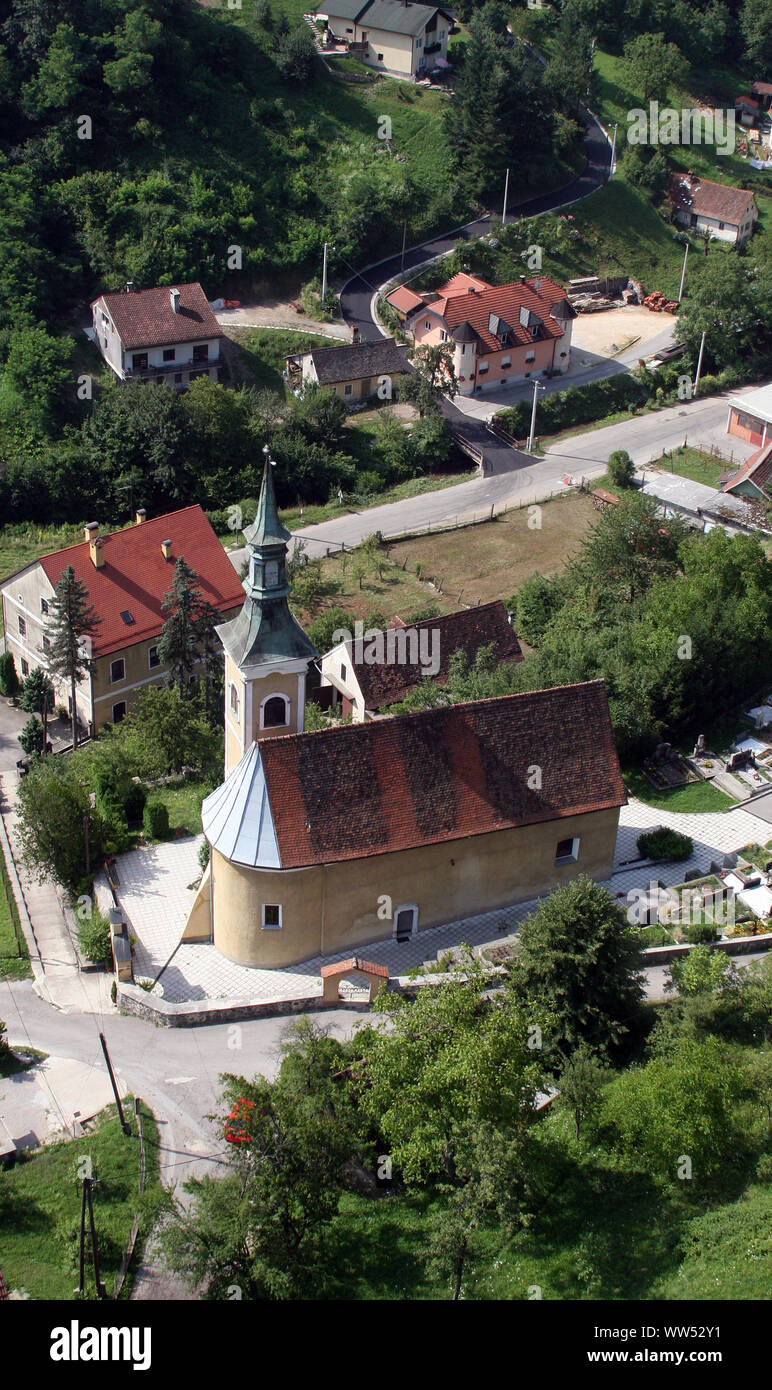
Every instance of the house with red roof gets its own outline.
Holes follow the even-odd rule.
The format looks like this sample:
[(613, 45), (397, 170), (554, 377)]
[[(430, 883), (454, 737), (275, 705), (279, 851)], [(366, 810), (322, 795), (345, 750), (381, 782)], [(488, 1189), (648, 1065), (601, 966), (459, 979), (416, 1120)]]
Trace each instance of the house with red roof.
[[(5, 580), (1, 589), (5, 650), (14, 654), (17, 673), (23, 678), (35, 667), (47, 668), (47, 622), (58, 579), (69, 565), (82, 582), (101, 622), (94, 636), (84, 642), (92, 668), (76, 692), (78, 719), (92, 734), (105, 725), (122, 721), (140, 691), (150, 685), (164, 684), (169, 673), (159, 657), (158, 646), (165, 618), (161, 604), (172, 583), (175, 561), (182, 556), (197, 575), (200, 592), (227, 619), (239, 611), (245, 594), (236, 572), (200, 506), (194, 505), (149, 520), (141, 508), (132, 527), (102, 535), (97, 522), (88, 523), (81, 542), (39, 558)], [(56, 697), (70, 707), (70, 690), (63, 684)]]
[(93, 339), (102, 356), (121, 382), (150, 381), (182, 390), (199, 376), (217, 380), (220, 367), (220, 347), (224, 335), (199, 282), (168, 288), (159, 287), (137, 291), (132, 282), (128, 282), (123, 292), (105, 293), (91, 303)]
[(404, 314), (407, 328), (412, 332), (416, 347), (446, 343), (453, 348), (453, 362), (460, 395), (470, 395), (510, 385), (540, 374), (565, 373), (570, 365), (572, 324), (576, 314), (568, 300), (564, 288), (548, 278), (521, 276), (518, 282), (496, 287), (476, 276), (462, 272), (455, 275), (437, 291), (421, 293), (418, 304), (410, 304), (414, 292), (400, 287), (386, 298), (398, 313)]
[(751, 500), (768, 502), (772, 500), (772, 440), (767, 444), (754, 452), (741, 467), (734, 472), (723, 484), (722, 491), (737, 496), (745, 497)]

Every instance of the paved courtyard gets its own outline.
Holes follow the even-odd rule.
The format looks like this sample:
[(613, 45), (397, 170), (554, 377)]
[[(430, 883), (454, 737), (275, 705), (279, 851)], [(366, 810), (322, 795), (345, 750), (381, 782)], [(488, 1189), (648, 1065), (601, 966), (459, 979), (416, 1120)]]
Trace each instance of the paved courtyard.
[[(197, 858), (201, 837), (193, 837), (141, 849), (118, 858), (119, 897), (136, 941), (134, 964), (135, 980), (153, 980), (164, 970), (157, 990), (166, 1000), (178, 1002), (231, 999), (240, 1003), (288, 1000), (321, 994), (321, 965), (345, 958), (351, 952), (319, 957), (284, 970), (262, 970), (240, 966), (224, 958), (212, 944), (180, 944), (181, 934), (191, 906), (200, 871)], [(659, 810), (633, 800), (621, 812), (613, 875), (606, 886), (619, 897), (648, 887), (654, 878), (670, 885), (682, 880), (686, 867), (706, 871), (711, 861), (768, 835), (764, 821), (743, 806), (727, 812), (686, 815)], [(367, 958), (387, 966), (392, 976), (399, 976), (463, 942), (478, 946), (515, 935), (523, 919), (535, 908), (537, 899), (420, 932), (409, 942), (397, 943), (390, 937), (362, 949)], [(688, 865), (637, 865), (637, 835), (658, 825), (669, 825), (693, 837), (694, 853)]]

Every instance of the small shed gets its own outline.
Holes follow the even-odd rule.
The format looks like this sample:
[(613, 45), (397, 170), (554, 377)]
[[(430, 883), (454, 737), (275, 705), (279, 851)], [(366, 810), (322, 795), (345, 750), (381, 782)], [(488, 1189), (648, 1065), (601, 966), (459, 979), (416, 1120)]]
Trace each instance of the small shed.
[(340, 985), (343, 979), (356, 978), (368, 986), (370, 1003), (379, 988), (388, 981), (389, 971), (387, 966), (368, 961), (358, 957), (351, 957), (345, 960), (326, 965), (321, 968), (321, 974), (323, 985), (323, 1001), (327, 1003), (337, 1002), (340, 997)]

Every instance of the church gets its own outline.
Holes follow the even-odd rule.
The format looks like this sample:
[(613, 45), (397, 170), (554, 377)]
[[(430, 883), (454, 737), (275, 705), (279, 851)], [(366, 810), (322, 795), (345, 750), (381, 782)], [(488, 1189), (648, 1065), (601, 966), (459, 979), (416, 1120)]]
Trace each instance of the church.
[(268, 460), (254, 523), (244, 532), (249, 560), (240, 615), (218, 628), (225, 660), (225, 780), (202, 804), (202, 825), (211, 855), (182, 939), (211, 942), (230, 960), (249, 966), (281, 969), (318, 956), (343, 953), (387, 937), (406, 942), (421, 930), (543, 895), (580, 873), (603, 880), (611, 874), (620, 807), (627, 801), (602, 681), (511, 695), (304, 732), (307, 675), (319, 655), (289, 608), (286, 560), (291, 533), (280, 523)]

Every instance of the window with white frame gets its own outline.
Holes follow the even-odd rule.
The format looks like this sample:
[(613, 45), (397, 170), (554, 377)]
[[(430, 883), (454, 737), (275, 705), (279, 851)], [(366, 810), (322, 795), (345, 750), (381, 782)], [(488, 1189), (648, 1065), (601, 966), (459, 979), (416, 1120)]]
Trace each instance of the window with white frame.
[(278, 694), (266, 698), (263, 702), (261, 708), (261, 728), (269, 728), (285, 726), (289, 724), (290, 701), (286, 696)]
[(578, 858), (580, 841), (578, 837), (568, 837), (558, 842), (556, 846), (555, 857), (555, 865), (577, 862)]
[(48, 615), (49, 611), (49, 605), (46, 599), (41, 597), (40, 602), (40, 606), (41, 614)]
[(151, 669), (160, 666), (160, 658), (157, 646), (151, 646), (148, 651), (148, 664)]
[(239, 712), (239, 697), (237, 687), (235, 683), (231, 683), (230, 688), (230, 710), (237, 716)]
[(486, 373), (489, 369), (489, 363), (486, 361), (480, 363), (478, 369), (479, 373)]
[(502, 368), (511, 366), (511, 355), (507, 355), (501, 359), (501, 364), (500, 364)]
[(262, 918), (261, 925), (263, 930), (280, 930), (282, 927), (282, 906), (274, 904), (262, 904)]
[(18, 624), (18, 629), (19, 635), (23, 637), (26, 636), (26, 622), (23, 617), (19, 616), (17, 620)]
[(531, 362), (535, 361), (535, 351), (532, 350), (527, 353), (525, 358), (526, 362)]
[(125, 718), (127, 710), (127, 706), (126, 701), (121, 701), (113, 705), (112, 710), (112, 720), (114, 724), (120, 723)]
[(353, 392), (353, 383), (346, 383), (344, 386), (344, 396), (351, 396)]
[(22, 675), (26, 677), (29, 673), (29, 664), (26, 659), (22, 658), (21, 661), (21, 667)]
[(112, 661), (110, 667), (110, 680), (112, 684), (125, 679), (125, 659), (119, 658)]

